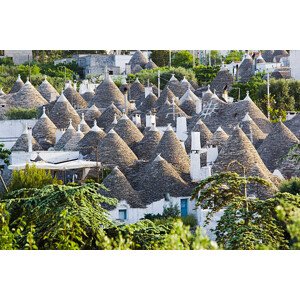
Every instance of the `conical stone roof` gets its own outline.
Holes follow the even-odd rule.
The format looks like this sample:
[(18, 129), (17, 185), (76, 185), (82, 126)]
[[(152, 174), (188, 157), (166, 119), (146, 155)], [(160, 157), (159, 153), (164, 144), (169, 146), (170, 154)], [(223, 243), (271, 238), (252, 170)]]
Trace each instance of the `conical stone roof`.
[(24, 83), (21, 78), (19, 74), (18, 77), (16, 81), (12, 87), (9, 93), (9, 94), (16, 93), (23, 87)]
[(42, 116), (41, 116), (33, 127), (32, 130), (32, 135), (44, 150), (48, 150), (51, 147), (53, 147), (56, 141), (56, 132), (57, 128), (53, 122), (48, 117), (45, 112), (45, 108), (44, 106)]
[(149, 111), (150, 111), (156, 107), (157, 97), (154, 93), (150, 92), (147, 96), (141, 103), (138, 108), (140, 110), (145, 113)]
[(85, 120), (85, 116), (83, 112), (82, 114), (80, 124), (80, 131), (84, 134), (85, 134), (90, 131), (90, 127), (88, 125)]
[(130, 60), (129, 63), (132, 67), (132, 68), (137, 65), (140, 65), (143, 69), (145, 66), (148, 62), (148, 60), (140, 50), (137, 50), (133, 55)]
[(222, 94), (224, 90), (225, 86), (227, 90), (230, 90), (232, 86), (234, 80), (233, 76), (228, 70), (223, 67), (217, 74), (216, 76), (211, 83), (211, 86), (212, 90), (216, 90), (217, 95), (218, 94)]
[(40, 84), (38, 88), (38, 92), (49, 102), (51, 102), (57, 100), (59, 96), (59, 94), (55, 88), (47, 81), (46, 76), (44, 80), (44, 81)]
[(284, 158), (288, 153), (290, 148), (299, 142), (298, 138), (281, 122), (273, 124), (273, 128), (269, 134), (263, 142), (258, 149), (258, 152), (265, 164), (269, 169), (272, 173), (275, 169), (279, 169)]
[(65, 96), (73, 107), (73, 108), (78, 109), (87, 108), (88, 106), (87, 102), (84, 99), (73, 87), (69, 86), (63, 92)]
[(263, 51), (262, 55), (263, 59), (267, 62), (273, 62), (274, 55), (274, 51), (272, 50), (266, 50), (264, 51)]
[(132, 208), (141, 208), (146, 206), (143, 204), (138, 192), (133, 189), (133, 188), (123, 173), (119, 169), (118, 167), (115, 167), (109, 175), (104, 179), (102, 183), (109, 191), (101, 191), (101, 194), (107, 197), (117, 198), (119, 201), (125, 200)]
[(136, 80), (130, 85), (129, 92), (129, 99), (132, 100), (137, 100), (141, 97), (144, 97), (145, 93), (145, 89), (144, 85), (140, 83), (140, 82), (137, 77)]
[(72, 125), (72, 121), (70, 119), (69, 121), (69, 125), (66, 131), (65, 131), (61, 137), (57, 142), (54, 147), (54, 150), (58, 151), (63, 150), (64, 147), (70, 139), (76, 135), (76, 131)]
[(137, 155), (139, 159), (148, 160), (152, 159), (155, 155), (155, 152), (158, 145), (161, 139), (161, 135), (157, 128), (153, 125), (150, 129), (146, 131), (143, 138), (138, 144), (135, 148), (135, 152)]
[(189, 116), (194, 116), (192, 115), (196, 114), (196, 102), (192, 97), (188, 97), (190, 98), (185, 99), (183, 103), (181, 103), (179, 107)]
[[(188, 118), (188, 115), (179, 107), (174, 103), (175, 104), (172, 104), (168, 101), (166, 101), (160, 108), (156, 115), (157, 119), (157, 125), (160, 126), (167, 126), (168, 124), (172, 124), (172, 126), (175, 126), (176, 124), (176, 117), (179, 116)], [(175, 115), (175, 120), (174, 117), (174, 113)]]
[(141, 178), (140, 183), (140, 187), (142, 191), (144, 203), (149, 204), (164, 198), (166, 193), (169, 193), (172, 197), (189, 196), (191, 191), (188, 185), (180, 176), (170, 163), (169, 163), (162, 157), (159, 154), (154, 160), (148, 163), (143, 172), (143, 174), (138, 174)]
[(77, 151), (79, 150), (78, 147), (80, 141), (84, 136), (84, 135), (80, 130), (80, 125), (78, 125), (78, 129), (74, 135), (69, 139), (63, 148), (63, 150), (68, 151)]
[[(29, 148), (28, 132), (27, 127), (22, 134), (16, 141), (12, 148), (11, 147), (11, 151), (23, 151), (28, 152)], [(42, 148), (32, 135), (32, 147), (33, 151), (36, 151), (43, 150)]]
[[(198, 120), (198, 121), (192, 130), (194, 132), (200, 132), (200, 137), (201, 147), (205, 147), (210, 139), (213, 137), (213, 134), (208, 128), (202, 120)], [(185, 147), (187, 152), (189, 153), (191, 150), (191, 130), (188, 134), (188, 137), (185, 142)]]
[(173, 76), (166, 85), (164, 89), (167, 87), (173, 92), (176, 97), (181, 98), (184, 94), (185, 93), (187, 88), (184, 86)]
[(88, 91), (82, 94), (81, 95), (84, 100), (89, 104), (93, 104), (93, 102), (92, 101), (95, 94), (93, 91)]
[(107, 76), (99, 85), (96, 90), (95, 95), (93, 98), (92, 102), (99, 108), (106, 108), (111, 105), (112, 101), (119, 109), (123, 109), (124, 105), (124, 96), (122, 93), (110, 77), (108, 74)]
[(247, 82), (254, 74), (253, 60), (249, 54), (245, 54), (244, 58), (242, 62), (239, 67), (238, 72), (239, 81), (243, 82)]
[(220, 126), (228, 133), (230, 134), (235, 126), (241, 122), (244, 117), (247, 111), (249, 115), (262, 131), (267, 134), (271, 131), (271, 123), (263, 113), (250, 98), (250, 100), (245, 99), (231, 104), (225, 103), (219, 106), (219, 108), (212, 113), (208, 115), (203, 119), (208, 128), (213, 132)]
[(42, 96), (34, 87), (29, 81), (27, 81), (18, 92), (13, 95), (9, 100), (10, 104), (10, 106), (15, 107), (28, 109), (31, 108), (37, 108), (43, 105), (44, 105), (48, 104), (47, 100), (42, 97)]
[(143, 135), (141, 132), (131, 120), (125, 115), (123, 115), (118, 121), (116, 125), (115, 124), (114, 129), (116, 132), (130, 148), (134, 148), (135, 145), (143, 139)]
[(206, 91), (202, 93), (202, 99), (204, 103), (207, 103), (213, 95), (213, 93), (210, 88), (210, 86), (209, 84)]
[(176, 97), (172, 91), (167, 87), (165, 88), (164, 88), (162, 92), (158, 98), (156, 104), (157, 107), (159, 108), (161, 106), (167, 101), (171, 103), (172, 103), (173, 99), (177, 98)]
[(98, 155), (100, 162), (106, 165), (113, 166), (118, 166), (122, 170), (123, 170), (134, 165), (137, 160), (136, 156), (129, 147), (116, 132), (112, 128), (108, 133), (102, 140), (99, 144), (98, 151)]
[(207, 143), (208, 145), (213, 146), (218, 146), (219, 151), (223, 146), (229, 137), (227, 133), (223, 130), (221, 126), (214, 132), (214, 133), (212, 137)]
[(299, 161), (300, 153), (300, 144), (296, 144), (290, 148), (287, 154), (283, 159), (280, 169), (281, 173), (287, 178), (296, 177), (300, 177), (300, 159)]
[(105, 132), (107, 128), (110, 127), (113, 122), (115, 118), (118, 119), (122, 117), (122, 114), (120, 110), (113, 104), (110, 105), (110, 106), (106, 108), (100, 116), (100, 117), (97, 118), (97, 123), (99, 127), (104, 128)]
[(71, 119), (74, 126), (77, 127), (80, 122), (80, 118), (78, 114), (64, 95), (63, 92), (58, 99), (49, 113), (49, 117), (53, 122), (59, 129), (63, 129), (68, 127)]
[(89, 132), (87, 132), (83, 138), (79, 141), (78, 145), (78, 149), (83, 155), (87, 155), (92, 153), (96, 151), (96, 149), (101, 140), (106, 136), (106, 134), (101, 128), (97, 126), (97, 123), (95, 119), (94, 124), (94, 125)]
[(176, 170), (181, 173), (189, 174), (190, 166), (190, 162), (189, 157), (185, 150), (180, 141), (177, 137), (170, 124), (165, 131), (155, 151), (158, 155), (159, 154), (170, 163), (171, 163)]
[(252, 167), (247, 174), (248, 176), (252, 176), (259, 177), (268, 181), (271, 185), (270, 187), (259, 184), (252, 183), (247, 186), (247, 195), (250, 196), (254, 194), (257, 198), (262, 199), (268, 199), (274, 196), (274, 195), (278, 190), (274, 182), (277, 179), (270, 173), (268, 173), (263, 170), (257, 163), (252, 166)]
[(252, 119), (249, 115), (248, 111), (245, 116), (242, 120), (240, 124), (241, 129), (242, 129), (249, 139), (252, 142), (256, 149), (258, 148), (267, 135), (260, 130), (260, 129)]
[(145, 69), (154, 69), (159, 67), (150, 59), (146, 65), (145, 64)]
[(144, 69), (138, 64), (134, 66), (133, 66), (131, 70), (131, 73), (134, 74), (138, 73)]
[[(270, 172), (263, 162), (261, 158), (252, 144), (248, 138), (239, 126), (236, 126), (231, 135), (228, 139), (219, 153), (217, 158), (212, 168), (213, 172), (220, 172), (233, 171), (239, 173), (237, 174), (243, 175), (243, 169), (238, 163), (242, 164), (244, 166), (246, 175), (247, 175), (250, 169), (256, 164), (257, 164), (263, 172), (271, 176)], [(227, 165), (232, 164), (229, 166)]]
[(300, 138), (300, 112), (293, 117), (293, 118), (289, 120), (284, 123), (297, 137), (299, 140)]
[(184, 103), (186, 100), (193, 99), (195, 101), (200, 100), (199, 97), (196, 96), (190, 88), (188, 88), (184, 95), (180, 98), (179, 103), (180, 104)]
[(101, 113), (98, 108), (94, 105), (92, 105), (92, 106), (85, 110), (85, 120), (87, 124), (91, 127), (94, 125), (94, 121), (100, 117)]

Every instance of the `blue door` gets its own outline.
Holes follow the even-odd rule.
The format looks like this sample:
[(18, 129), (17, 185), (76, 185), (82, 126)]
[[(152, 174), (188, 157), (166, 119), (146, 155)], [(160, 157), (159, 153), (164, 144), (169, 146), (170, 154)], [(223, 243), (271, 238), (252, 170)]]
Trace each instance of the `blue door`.
[(181, 216), (184, 217), (188, 215), (188, 199), (181, 199)]

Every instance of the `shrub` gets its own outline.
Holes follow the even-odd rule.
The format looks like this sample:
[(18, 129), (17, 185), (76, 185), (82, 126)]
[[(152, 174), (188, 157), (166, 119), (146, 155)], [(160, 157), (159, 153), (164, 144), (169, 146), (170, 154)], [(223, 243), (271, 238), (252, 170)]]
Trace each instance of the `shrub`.
[(196, 217), (193, 215), (188, 215), (184, 217), (181, 217), (183, 224), (187, 226), (191, 226), (189, 227), (192, 228), (196, 227), (198, 223)]
[(31, 166), (27, 164), (24, 170), (14, 170), (12, 174), (12, 178), (11, 182), (9, 186), (9, 191), (20, 190), (18, 189), (29, 188), (41, 188), (45, 186), (45, 185), (54, 184), (61, 184), (62, 182), (55, 177), (53, 178), (51, 174), (50, 170), (47, 171), (43, 169), (38, 169), (35, 165), (31, 165)]
[(281, 184), (279, 188), (280, 192), (284, 193), (285, 192), (295, 195), (296, 195), (300, 194), (300, 178), (298, 177), (292, 177), (292, 178), (288, 180), (284, 180)]
[(37, 118), (37, 109), (35, 108), (30, 109), (18, 108), (14, 107), (10, 109), (5, 113), (6, 117), (10, 120), (27, 119), (32, 119)]

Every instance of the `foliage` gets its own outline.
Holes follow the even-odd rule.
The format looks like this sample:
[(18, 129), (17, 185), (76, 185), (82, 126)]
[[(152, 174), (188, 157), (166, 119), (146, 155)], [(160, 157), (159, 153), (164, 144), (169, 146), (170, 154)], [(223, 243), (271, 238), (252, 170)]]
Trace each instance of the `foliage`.
[[(221, 54), (220, 51), (216, 50), (210, 50), (210, 54), (211, 64), (213, 66), (220, 65), (222, 63), (222, 59), (223, 59)], [(208, 54), (207, 55), (208, 57)], [(207, 59), (208, 61), (208, 58)]]
[[(260, 101), (261, 97), (259, 97), (258, 93), (261, 87), (265, 86), (266, 82), (264, 79), (264, 73), (258, 73), (253, 76), (252, 76), (248, 82), (244, 83), (239, 82), (235, 82), (232, 87), (232, 89), (229, 94), (229, 96), (233, 97), (234, 99), (238, 99), (239, 90), (241, 99), (245, 99), (243, 98), (246, 97), (247, 90), (248, 91), (251, 98), (254, 102), (260, 106)], [(264, 107), (264, 111), (266, 111), (266, 107)]]
[(0, 65), (4, 65), (9, 66), (14, 65), (13, 61), (11, 57), (2, 57), (4, 58), (0, 58)]
[(153, 50), (151, 51), (151, 55), (150, 57), (155, 64), (160, 67), (164, 67), (169, 65), (169, 50)]
[(186, 50), (181, 50), (183, 51), (173, 52), (172, 54), (172, 58), (171, 62), (172, 66), (176, 67), (191, 68), (193, 67), (193, 56), (190, 52)]
[(171, 203), (169, 205), (165, 206), (164, 205), (163, 213), (161, 214), (145, 214), (144, 218), (150, 220), (154, 220), (161, 219), (165, 220), (171, 218), (178, 218), (180, 215), (180, 211), (178, 205), (179, 204), (175, 204)]
[(295, 195), (300, 195), (300, 178), (298, 177), (291, 177), (293, 178), (282, 181), (279, 188), (280, 192), (285, 193), (285, 192), (288, 193)]
[(35, 165), (31, 165), (27, 164), (24, 170), (14, 170), (12, 174), (12, 178), (9, 187), (9, 191), (13, 191), (26, 188), (28, 189), (33, 188), (41, 188), (46, 185), (53, 184), (61, 184), (62, 182), (58, 180), (55, 176), (53, 179), (50, 170), (47, 171), (43, 169), (38, 169)]
[(194, 228), (196, 227), (198, 223), (196, 217), (193, 215), (191, 214), (184, 217), (181, 217), (182, 221), (185, 226), (189, 226), (190, 228)]
[(287, 249), (287, 244), (284, 228), (276, 217), (275, 209), (278, 203), (277, 199), (262, 200), (254, 198), (247, 197), (247, 185), (255, 183), (265, 187), (271, 184), (259, 177), (240, 177), (237, 173), (227, 172), (216, 174), (204, 180), (202, 180), (193, 192), (192, 198), (196, 199), (196, 205), (204, 209), (208, 210), (205, 224), (209, 223), (215, 213), (220, 212), (224, 212), (213, 231), (215, 233), (217, 243), (227, 249), (255, 249), (261, 247), (266, 247), (270, 249)]
[(128, 249), (139, 250), (137, 249), (148, 250), (192, 250), (213, 249), (217, 249), (217, 244), (209, 240), (208, 237), (204, 236), (199, 227), (198, 227), (193, 235), (189, 227), (184, 225), (181, 220), (171, 221), (161, 224), (157, 224), (149, 220), (143, 220), (135, 224), (125, 225), (107, 229), (106, 232), (108, 237), (107, 240), (106, 249), (116, 249), (121, 250)]
[(195, 73), (195, 76), (199, 85), (201, 86), (209, 84), (216, 76), (220, 69), (220, 66), (213, 66), (199, 65), (194, 68), (193, 69)]
[[(2, 143), (0, 143), (0, 159), (3, 160), (4, 164), (9, 165), (9, 157), (11, 153), (12, 152), (8, 149), (4, 148), (4, 144)], [(5, 166), (0, 164), (0, 169), (1, 171), (4, 167)]]
[(239, 50), (232, 50), (226, 55), (225, 59), (225, 63), (228, 64), (230, 64), (232, 62), (238, 62), (242, 60), (243, 55), (243, 51)]
[(17, 107), (11, 107), (5, 114), (5, 116), (10, 120), (29, 119), (33, 119), (37, 118), (37, 113), (38, 113), (36, 108), (31, 108), (29, 109)]
[[(105, 188), (99, 184), (85, 184), (87, 185), (73, 187), (62, 185), (50, 185), (39, 188), (30, 188), (17, 190), (6, 195), (4, 201), (10, 214), (10, 226), (18, 226), (21, 219), (24, 224), (24, 233), (28, 238), (28, 233), (31, 232), (36, 244), (39, 249), (95, 249), (99, 243), (104, 242), (104, 233), (103, 229), (113, 224), (107, 212), (102, 206), (103, 204), (112, 205), (116, 205), (116, 200), (102, 196), (98, 191)], [(29, 241), (23, 237), (18, 239), (19, 246), (23, 249)]]
[(149, 70), (145, 69), (135, 74), (129, 74), (127, 78), (127, 81), (132, 82), (138, 77), (141, 83), (146, 84), (148, 84), (147, 83), (148, 78), (151, 83), (156, 85), (157, 87), (158, 79), (158, 71), (160, 71), (161, 85), (161, 89), (163, 89), (168, 82), (172, 76), (172, 74), (175, 74), (175, 76), (178, 80), (182, 80), (184, 76), (187, 80), (197, 81), (196, 80), (195, 75), (193, 71), (180, 67), (176, 68), (174, 67), (168, 68), (170, 67), (161, 67), (163, 68), (158, 68)]
[(259, 184), (263, 186), (270, 186), (269, 182), (259, 177), (250, 176), (248, 177), (242, 177), (236, 173), (232, 172), (226, 172), (222, 173), (218, 173), (205, 179), (200, 182), (193, 192), (191, 198), (196, 200), (196, 206), (199, 206), (203, 209), (211, 209), (207, 215), (206, 224), (210, 221), (212, 216), (217, 212), (227, 207), (227, 206), (235, 201), (240, 201), (240, 199), (244, 197), (245, 206), (248, 202), (246, 198), (247, 198), (247, 188), (249, 184)]

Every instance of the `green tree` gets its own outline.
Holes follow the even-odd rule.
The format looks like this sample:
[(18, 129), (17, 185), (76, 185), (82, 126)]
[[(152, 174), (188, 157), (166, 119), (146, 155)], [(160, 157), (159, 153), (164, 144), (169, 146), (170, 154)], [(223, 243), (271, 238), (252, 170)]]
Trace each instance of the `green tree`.
[(5, 148), (3, 143), (0, 143), (0, 161), (1, 159), (4, 163), (5, 164), (0, 164), (0, 169), (1, 171), (4, 167), (5, 166), (3, 165), (9, 165), (9, 157), (11, 153), (11, 151), (10, 150)]
[(225, 63), (228, 64), (230, 64), (232, 62), (238, 62), (242, 60), (243, 55), (243, 51), (239, 50), (232, 50), (226, 55), (225, 59)]
[(150, 57), (155, 64), (160, 67), (164, 67), (169, 65), (169, 50), (153, 50), (151, 51), (151, 55)]
[(212, 82), (212, 81), (216, 76), (220, 69), (220, 67), (218, 66), (213, 66), (199, 65), (194, 68), (193, 69), (195, 73), (195, 76), (199, 85), (201, 86), (206, 85)]
[(190, 52), (186, 50), (181, 50), (183, 51), (173, 52), (172, 57), (172, 63), (171, 61), (172, 66), (176, 67), (191, 68), (193, 67), (193, 56)]
[(55, 177), (53, 178), (51, 174), (50, 170), (47, 171), (43, 169), (38, 169), (35, 165), (31, 165), (27, 164), (24, 170), (14, 170), (12, 174), (12, 178), (9, 187), (9, 191), (13, 191), (26, 188), (28, 189), (33, 188), (41, 188), (45, 186), (45, 185), (62, 183)]
[(228, 172), (216, 174), (200, 182), (192, 194), (192, 199), (196, 199), (196, 205), (209, 210), (206, 222), (207, 225), (216, 212), (222, 211), (224, 212), (213, 231), (216, 235), (216, 241), (226, 249), (255, 249), (259, 247), (266, 247), (274, 249), (280, 248), (287, 249), (287, 242), (284, 236), (284, 230), (278, 219), (274, 218), (277, 201), (274, 199), (262, 200), (248, 197), (247, 190), (249, 185), (256, 184), (267, 187), (270, 183), (259, 177), (242, 177), (236, 173)]
[[(221, 65), (223, 59), (221, 54), (220, 51), (216, 50), (211, 50), (210, 52), (211, 64), (212, 66)], [(207, 59), (208, 61), (208, 58)]]
[(293, 178), (282, 181), (279, 188), (280, 192), (285, 193), (289, 193), (295, 195), (300, 195), (300, 178), (298, 177), (291, 177)]
[[(28, 239), (31, 239), (31, 245), (34, 239), (36, 246), (40, 249), (95, 249), (101, 246), (104, 241), (104, 228), (113, 225), (107, 211), (102, 205), (109, 205), (113, 206), (117, 203), (115, 199), (104, 197), (98, 192), (105, 187), (99, 184), (87, 184), (82, 186), (48, 185), (41, 188), (27, 188), (14, 191), (8, 194), (3, 201), (6, 205), (8, 211), (10, 215), (9, 227), (18, 226), (21, 219), (24, 225), (23, 236), (17, 240), (22, 249), (29, 243)], [(28, 237), (29, 231), (31, 233)]]

